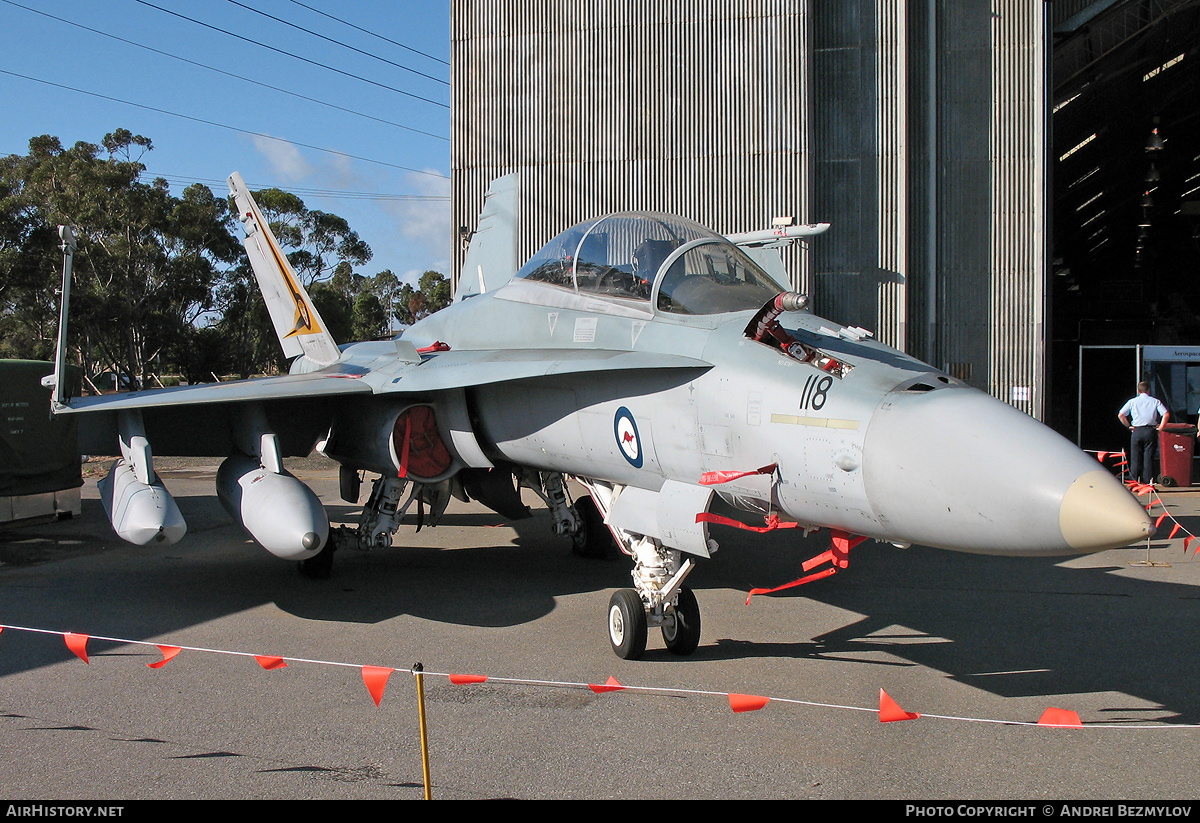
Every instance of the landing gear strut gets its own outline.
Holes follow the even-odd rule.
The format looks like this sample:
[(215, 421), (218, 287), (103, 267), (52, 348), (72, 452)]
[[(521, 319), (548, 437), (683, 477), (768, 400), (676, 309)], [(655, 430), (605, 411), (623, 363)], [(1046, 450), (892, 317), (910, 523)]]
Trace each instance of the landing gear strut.
[(681, 584), (695, 566), (695, 561), (687, 558), (679, 551), (666, 546), (657, 539), (604, 526), (609, 501), (613, 500), (615, 490), (597, 483), (587, 483), (593, 496), (582, 498), (577, 504), (585, 529), (592, 515), (588, 508), (594, 509), (596, 521), (624, 553), (634, 558), (635, 566), (632, 572), (634, 587), (617, 590), (609, 601), (607, 625), (613, 652), (623, 659), (639, 659), (645, 651), (648, 631), (651, 627), (660, 628), (668, 652), (683, 656), (692, 654), (699, 645), (701, 625), (699, 606), (693, 591)]

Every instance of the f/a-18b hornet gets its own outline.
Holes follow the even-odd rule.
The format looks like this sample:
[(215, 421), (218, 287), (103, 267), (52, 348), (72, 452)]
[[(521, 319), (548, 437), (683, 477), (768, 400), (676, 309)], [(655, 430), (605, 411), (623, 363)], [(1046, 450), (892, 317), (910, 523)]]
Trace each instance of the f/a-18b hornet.
[[(435, 525), (451, 498), (474, 499), (510, 518), (529, 515), (519, 489), (530, 488), (549, 506), (555, 532), (571, 539), (579, 553), (604, 552), (613, 542), (633, 561), (632, 586), (612, 595), (606, 620), (612, 648), (624, 658), (643, 654), (649, 627), (658, 627), (670, 652), (690, 655), (700, 640), (700, 608), (685, 578), (715, 547), (711, 523), (747, 526), (829, 531), (832, 549), (804, 566), (819, 577), (845, 565), (847, 550), (863, 539), (1000, 555), (1077, 554), (1130, 544), (1153, 532), (1147, 512), (1106, 468), (1030, 416), (874, 338), (866, 329), (843, 326), (810, 313), (807, 297), (780, 286), (777, 245), (817, 234), (826, 223), (723, 236), (686, 219), (648, 212), (619, 213), (585, 221), (556, 236), (514, 273), (511, 262), (514, 185), (500, 181), (489, 193), (454, 302), (391, 339), (341, 346), (332, 338), (239, 175), (228, 182), (245, 231), (244, 243), (283, 348), (292, 361), (289, 375), (67, 400), (56, 387), (55, 412), (79, 416), (83, 452), (120, 454), (99, 490), (116, 533), (135, 544), (177, 542), (187, 529), (179, 510), (153, 468), (152, 454), (225, 456), (217, 475), (217, 495), (230, 514), (264, 548), (315, 576), (327, 575), (334, 546), (389, 547), (404, 516)], [(341, 497), (357, 504), (361, 479), (377, 474), (357, 527), (332, 530), (318, 496), (284, 468), (282, 457), (311, 454), (314, 448), (341, 464)], [(711, 511), (716, 498), (749, 515), (737, 520)], [(589, 491), (572, 503), (567, 478)]]

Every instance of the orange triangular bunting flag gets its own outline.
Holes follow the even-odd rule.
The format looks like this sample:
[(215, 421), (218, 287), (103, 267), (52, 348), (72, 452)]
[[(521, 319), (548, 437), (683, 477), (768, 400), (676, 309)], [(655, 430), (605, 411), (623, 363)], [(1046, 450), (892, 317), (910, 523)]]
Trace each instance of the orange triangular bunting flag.
[(1181, 530), (1182, 526), (1179, 522), (1175, 522), (1174, 526), (1169, 534), (1167, 539), (1173, 539), (1180, 530)]
[(736, 713), (760, 710), (769, 702), (769, 698), (762, 696), (729, 693), (728, 698), (732, 711)]
[(89, 636), (85, 634), (65, 633), (64, 638), (66, 644), (69, 649), (86, 664), (89, 662), (87, 657), (86, 646)]
[(284, 662), (283, 658), (275, 656), (263, 656), (255, 655), (255, 659), (262, 668), (269, 670), (278, 669), (286, 667), (286, 663)]
[(879, 718), (881, 722), (893, 722), (916, 719), (920, 717), (920, 713), (908, 712), (904, 710), (881, 687), (880, 693)]
[(1099, 451), (1097, 456), (1099, 461), (1102, 462), (1107, 458), (1109, 452)]
[(626, 688), (621, 684), (611, 675), (604, 685), (589, 684), (589, 688), (596, 694), (600, 694), (612, 691), (624, 690)]
[(1055, 708), (1047, 708), (1039, 720), (1038, 725), (1058, 727), (1063, 727), (1082, 728), (1082, 723), (1078, 714), (1074, 711)]
[(1183, 545), (1183, 551), (1186, 556), (1186, 552), (1187, 554), (1188, 547), (1192, 540), (1194, 540), (1196, 536), (1194, 535), (1190, 535), (1185, 538)]
[(181, 652), (181, 647), (160, 645), (158, 647), (163, 655), (162, 660), (146, 664), (148, 667), (156, 669), (161, 668), (168, 662)]
[(487, 676), (480, 675), (460, 674), (450, 674), (449, 679), (452, 684), (462, 685), (467, 684), (482, 683), (487, 681)]
[(361, 671), (362, 679), (376, 706), (380, 704), (388, 678), (394, 669), (390, 668), (370, 666), (362, 666)]

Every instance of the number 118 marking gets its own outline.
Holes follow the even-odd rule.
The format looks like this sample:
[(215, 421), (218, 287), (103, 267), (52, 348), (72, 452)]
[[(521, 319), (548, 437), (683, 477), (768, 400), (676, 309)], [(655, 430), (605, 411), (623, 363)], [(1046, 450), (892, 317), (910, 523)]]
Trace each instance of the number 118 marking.
[(827, 393), (833, 382), (832, 376), (827, 375), (823, 376), (811, 375), (806, 380), (799, 405), (800, 409), (810, 408), (814, 410), (820, 410), (824, 405), (827, 399)]

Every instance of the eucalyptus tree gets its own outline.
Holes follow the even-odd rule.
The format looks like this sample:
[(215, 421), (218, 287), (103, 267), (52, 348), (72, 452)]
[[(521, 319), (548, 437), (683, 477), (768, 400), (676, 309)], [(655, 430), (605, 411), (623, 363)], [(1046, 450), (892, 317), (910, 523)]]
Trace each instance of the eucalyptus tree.
[(0, 306), (0, 327), (6, 351), (27, 356), (48, 357), (54, 333), (47, 326), (57, 311), (58, 273), (62, 267), (55, 226), (66, 223), (74, 227), (79, 243), (74, 262), (70, 335), (88, 372), (110, 369), (145, 380), (154, 361), (187, 335), (193, 321), (211, 307), (212, 288), (223, 271), (240, 255), (227, 203), (201, 184), (188, 187), (179, 198), (172, 196), (164, 179), (143, 182), (142, 156), (153, 148), (149, 138), (121, 129), (106, 135), (100, 145), (80, 141), (66, 149), (57, 137), (44, 135), (31, 139), (27, 156), (11, 155), (0, 161), (0, 204), (7, 236), (19, 237), (0, 254), (0, 280), (6, 293), (15, 288)]

